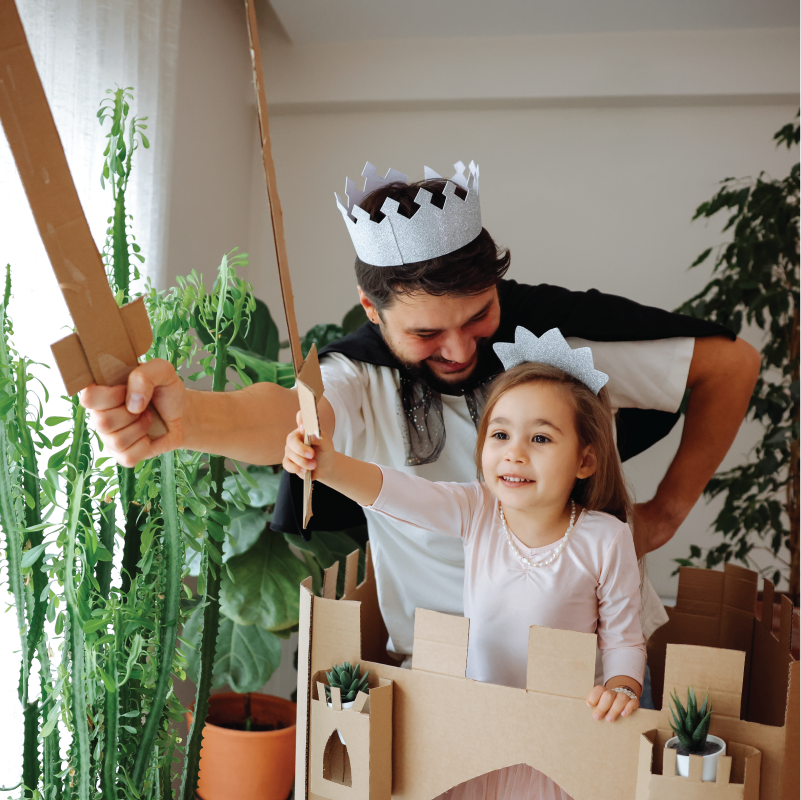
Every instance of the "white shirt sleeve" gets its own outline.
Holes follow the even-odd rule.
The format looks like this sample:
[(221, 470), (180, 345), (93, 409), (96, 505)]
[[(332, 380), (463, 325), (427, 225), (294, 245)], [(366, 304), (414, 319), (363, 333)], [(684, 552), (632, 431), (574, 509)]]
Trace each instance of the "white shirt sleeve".
[(365, 413), (365, 398), (369, 382), (364, 369), (357, 363), (340, 354), (335, 353), (327, 356), (321, 360), (320, 367), (325, 391), (324, 395), (333, 408), (335, 419), (333, 443), (336, 450), (351, 455), (362, 456), (368, 435)]
[(596, 342), (569, 336), (566, 340), (572, 348), (591, 347), (595, 368), (610, 375), (607, 389), (613, 409), (626, 408), (639, 408), (675, 412), (680, 406), (685, 390), (694, 348), (694, 338), (683, 337), (648, 341)]

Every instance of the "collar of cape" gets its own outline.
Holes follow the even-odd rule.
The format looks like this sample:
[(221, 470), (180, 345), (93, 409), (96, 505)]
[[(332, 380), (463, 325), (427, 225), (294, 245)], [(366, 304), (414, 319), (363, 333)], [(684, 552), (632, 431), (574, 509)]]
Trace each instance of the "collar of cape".
[[(644, 306), (622, 297), (602, 293), (594, 289), (581, 293), (546, 284), (531, 286), (503, 279), (498, 286), (501, 315), (500, 324), (490, 343), (513, 341), (516, 327), (523, 326), (538, 336), (556, 326), (565, 337), (576, 337), (598, 342), (640, 341), (682, 337), (698, 337), (721, 335), (733, 340), (735, 336), (731, 331), (717, 324), (657, 308)], [(397, 369), (402, 373), (407, 372), (385, 343), (377, 324), (366, 323), (353, 333), (321, 349), (320, 356), (339, 352), (352, 360)], [(481, 359), (465, 388), (474, 388), (503, 371), (503, 366), (490, 346), (483, 351)]]
[[(558, 327), (564, 336), (604, 342), (652, 340), (681, 337), (695, 338), (718, 335), (734, 340), (736, 335), (724, 327), (704, 320), (641, 305), (628, 299), (591, 290), (579, 292), (545, 284), (531, 286), (503, 279), (498, 286), (502, 322), (491, 341), (513, 341), (515, 328), (520, 324), (539, 336), (551, 328)], [(314, 515), (307, 530), (302, 529), (302, 481), (287, 473), (283, 473), (271, 528), (278, 532), (300, 534), (309, 541), (312, 531), (337, 531), (365, 524), (364, 512), (357, 504), (323, 484), (316, 484), (314, 495)], [(678, 420), (681, 414), (647, 409), (621, 408), (616, 417), (618, 450), (623, 461), (642, 452), (666, 436)], [(384, 342), (378, 325), (367, 323), (353, 333), (320, 350), (321, 357), (334, 353), (341, 353), (352, 360), (397, 369), (403, 375), (410, 376)], [(466, 388), (468, 393), (502, 371), (502, 364), (491, 348), (487, 348)]]

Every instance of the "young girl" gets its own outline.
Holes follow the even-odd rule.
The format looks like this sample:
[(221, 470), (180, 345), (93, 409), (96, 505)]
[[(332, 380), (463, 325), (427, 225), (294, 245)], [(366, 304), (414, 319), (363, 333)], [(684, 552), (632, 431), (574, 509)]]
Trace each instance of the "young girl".
[[(589, 348), (572, 352), (556, 328), (539, 338), (519, 327), (515, 343), (494, 346), (507, 370), (493, 383), (478, 430), (476, 461), (480, 480), (467, 484), (431, 482), (417, 476), (355, 460), (333, 450), (329, 439), (305, 446), (301, 426), (288, 437), (283, 468), (300, 475), (314, 469), (314, 477), (365, 506), (423, 529), (462, 537), (465, 549), (464, 613), (470, 620), (467, 678), (525, 689), (529, 626), (535, 625), (597, 634), (605, 681), (593, 688), (586, 700), (595, 719), (613, 721), (638, 709), (645, 664), (645, 650), (640, 623), (640, 575), (628, 519), (630, 504), (613, 436), (613, 421), (603, 385), (609, 377), (593, 369)], [(570, 800), (546, 775), (526, 765), (518, 765), (465, 782), (441, 797), (451, 799)]]

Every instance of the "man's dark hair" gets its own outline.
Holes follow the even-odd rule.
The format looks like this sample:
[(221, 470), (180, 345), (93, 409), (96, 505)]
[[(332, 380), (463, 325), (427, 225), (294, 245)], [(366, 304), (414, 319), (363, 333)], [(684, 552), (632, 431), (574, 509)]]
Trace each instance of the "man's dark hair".
[[(481, 293), (495, 286), (508, 270), (510, 262), (510, 250), (498, 248), (489, 233), (483, 227), (481, 232), (473, 241), (451, 253), (424, 261), (388, 267), (378, 267), (366, 263), (356, 256), (355, 267), (358, 284), (379, 312), (392, 304), (396, 296), (421, 291), (434, 295), (468, 296)], [(398, 212), (410, 219), (419, 207), (413, 200), (421, 187), (432, 193), (432, 203), (440, 208), (444, 207), (445, 199), (443, 192), (446, 180), (434, 179), (408, 184), (393, 182), (380, 187), (365, 197), (360, 206), (371, 215), (372, 221), (379, 222), (386, 216), (380, 210), (386, 197), (391, 197), (400, 203)], [(467, 195), (464, 189), (457, 187), (454, 193), (462, 199)]]

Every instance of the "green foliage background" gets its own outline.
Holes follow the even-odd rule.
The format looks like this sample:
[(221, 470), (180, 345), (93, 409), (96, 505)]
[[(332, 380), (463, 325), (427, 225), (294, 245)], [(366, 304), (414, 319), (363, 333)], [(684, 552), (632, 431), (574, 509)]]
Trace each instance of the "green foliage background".
[[(723, 231), (732, 231), (732, 242), (705, 250), (692, 265), (693, 269), (707, 262), (714, 252), (713, 279), (677, 311), (717, 322), (739, 334), (744, 325), (755, 326), (764, 332), (761, 373), (750, 403), (748, 417), (762, 425), (763, 435), (746, 463), (713, 476), (704, 492), (708, 498), (723, 497), (723, 507), (712, 525), (723, 541), (704, 552), (694, 544), (687, 559), (678, 559), (679, 565), (703, 565), (710, 568), (734, 559), (756, 569), (755, 551), (766, 550), (785, 566), (766, 575), (776, 584), (784, 577), (797, 604), (799, 588), (799, 251), (799, 163), (795, 164), (786, 178), (774, 179), (761, 172), (756, 180), (727, 178), (713, 198), (698, 207), (693, 219), (707, 219), (725, 211), (729, 215)], [(797, 147), (799, 143), (798, 117), (775, 134), (776, 146)]]

